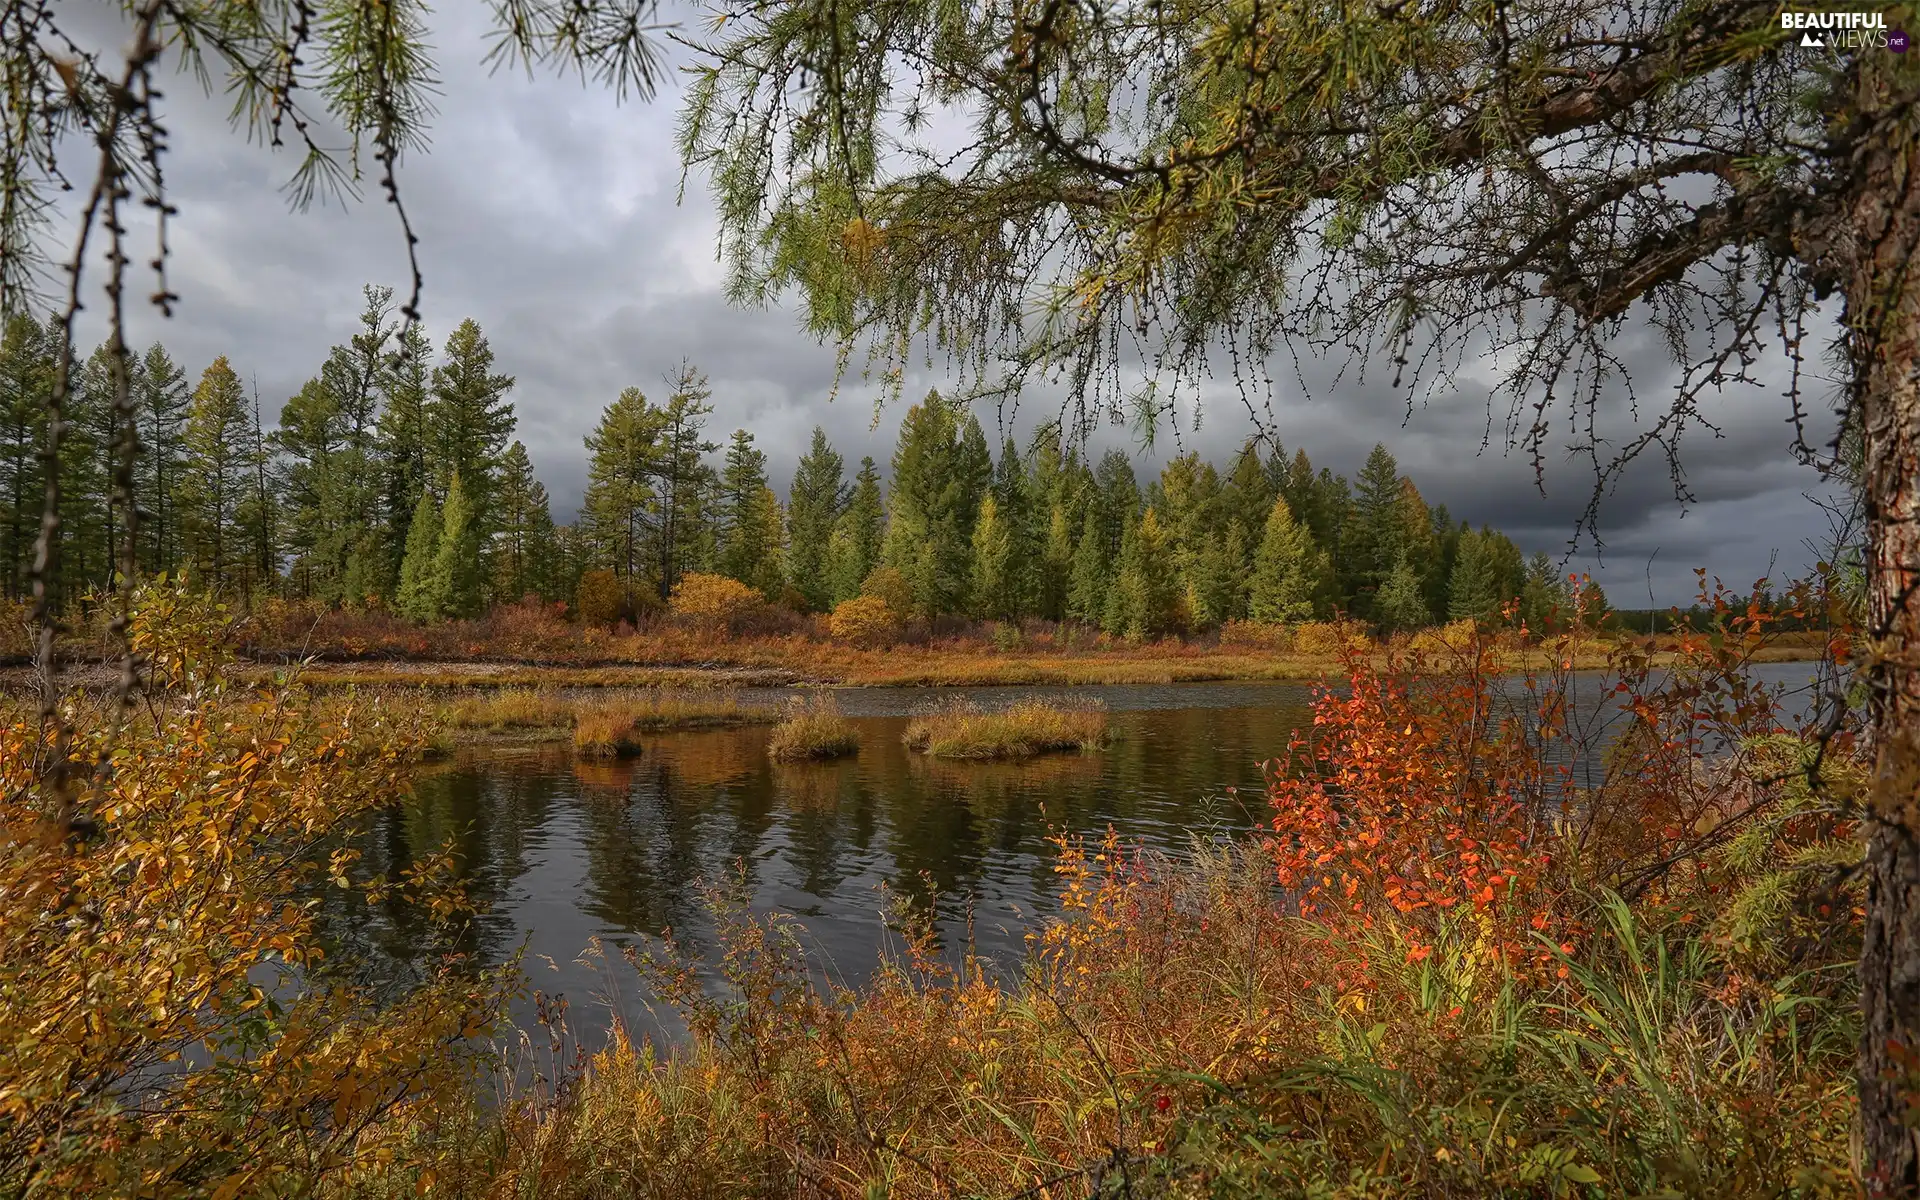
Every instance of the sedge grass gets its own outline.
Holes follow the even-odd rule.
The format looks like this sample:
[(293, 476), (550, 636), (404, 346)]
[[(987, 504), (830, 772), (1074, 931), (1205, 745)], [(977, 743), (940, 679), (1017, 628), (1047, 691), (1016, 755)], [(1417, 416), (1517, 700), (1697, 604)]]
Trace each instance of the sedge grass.
[(857, 753), (859, 746), (858, 732), (830, 701), (794, 707), (772, 730), (768, 744), (768, 755), (775, 761), (788, 762), (831, 759)]
[(982, 760), (1019, 759), (1055, 751), (1092, 751), (1107, 747), (1112, 737), (1105, 709), (1091, 706), (1068, 706), (1037, 700), (1023, 700), (1002, 711), (986, 712), (965, 706), (917, 716), (909, 724), (902, 739), (910, 749), (938, 758)]

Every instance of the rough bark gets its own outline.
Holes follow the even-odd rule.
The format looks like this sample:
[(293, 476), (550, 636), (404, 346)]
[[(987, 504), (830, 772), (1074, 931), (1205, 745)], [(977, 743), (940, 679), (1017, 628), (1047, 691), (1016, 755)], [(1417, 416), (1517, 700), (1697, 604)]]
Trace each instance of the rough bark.
[(1895, 86), (1912, 67), (1889, 54), (1858, 70), (1854, 111), (1883, 114), (1857, 142), (1849, 217), (1853, 262), (1846, 301), (1855, 368), (1855, 398), (1863, 424), (1870, 594), (1868, 663), (1875, 770), (1868, 827), (1866, 919), (1860, 967), (1863, 1031), (1859, 1060), (1862, 1170), (1870, 1195), (1920, 1197), (1920, 881), (1920, 262), (1920, 134), (1912, 108), (1888, 100), (1911, 90)]

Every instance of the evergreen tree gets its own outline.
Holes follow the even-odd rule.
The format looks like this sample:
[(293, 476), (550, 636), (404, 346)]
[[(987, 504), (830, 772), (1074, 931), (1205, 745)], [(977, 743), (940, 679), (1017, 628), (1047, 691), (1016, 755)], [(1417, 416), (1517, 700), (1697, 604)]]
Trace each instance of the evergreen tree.
[(583, 500), (582, 521), (598, 550), (598, 565), (609, 567), (630, 592), (639, 588), (654, 559), (648, 544), (650, 513), (656, 498), (653, 486), (663, 452), (659, 442), (663, 421), (638, 388), (628, 387), (605, 409), (595, 430), (584, 439), (589, 457), (589, 483)]
[(1570, 617), (1570, 598), (1567, 583), (1545, 552), (1538, 552), (1527, 561), (1522, 589), (1520, 617), (1532, 634), (1538, 636), (1551, 632)]
[(1403, 555), (1376, 594), (1373, 607), (1375, 621), (1384, 631), (1395, 632), (1416, 629), (1431, 623), (1431, 618), (1419, 577)]
[(1094, 474), (1094, 506), (1102, 539), (1102, 550), (1110, 564), (1117, 555), (1125, 526), (1137, 519), (1140, 506), (1139, 487), (1128, 456), (1117, 450), (1109, 450), (1101, 459)]
[(1271, 506), (1255, 556), (1249, 595), (1249, 615), (1256, 621), (1278, 623), (1305, 621), (1313, 615), (1318, 581), (1317, 560), (1323, 553), (1315, 544), (1305, 523), (1295, 520), (1286, 499), (1277, 497)]
[(115, 421), (109, 356), (104, 345), (96, 349), (72, 374), (59, 459), (62, 506), (57, 578), (59, 596), (70, 600), (109, 585), (112, 559), (110, 548), (120, 515), (110, 491)]
[(338, 401), (323, 377), (310, 379), (283, 407), (274, 440), (285, 457), (288, 548), (293, 551), (292, 582), (298, 593), (330, 603), (340, 603), (350, 544), (341, 469), (345, 440)]
[(1014, 570), (1015, 540), (1010, 522), (1002, 515), (996, 495), (991, 490), (983, 500), (975, 525), (972, 540), (971, 600), (974, 616), (1002, 620), (1017, 620), (1020, 614), (1021, 596)]
[(1080, 536), (1074, 548), (1066, 605), (1067, 616), (1090, 625), (1104, 624), (1110, 582), (1105, 539), (1095, 507), (1089, 506), (1084, 516)]
[(442, 525), (429, 578), (428, 589), (439, 615), (452, 618), (463, 618), (478, 615), (482, 605), (481, 536), (472, 507), (467, 500), (462, 477), (456, 473), (449, 481), (447, 496), (442, 512)]
[(136, 378), (136, 406), (143, 420), (143, 451), (137, 466), (137, 493), (144, 511), (141, 567), (148, 572), (176, 572), (180, 561), (180, 535), (176, 496), (183, 452), (183, 441), (190, 392), (184, 372), (157, 341), (144, 352)]
[(1449, 590), (1448, 617), (1453, 620), (1471, 619), (1482, 620), (1491, 618), (1501, 602), (1492, 554), (1482, 535), (1468, 528), (1459, 535)]
[(761, 591), (768, 599), (778, 598), (783, 582), (781, 570), (781, 517), (778, 502), (768, 486), (764, 453), (755, 448), (752, 433), (738, 428), (730, 439), (718, 486), (719, 543), (718, 562), (720, 572)]
[(364, 303), (359, 328), (346, 343), (333, 346), (319, 373), (337, 407), (340, 444), (329, 473), (327, 509), (322, 519), (329, 525), (328, 600), (359, 602), (384, 588), (389, 551), (384, 547), (385, 525), (383, 443), (379, 426), (380, 406), (393, 384), (395, 336), (401, 326), (393, 315), (392, 288), (369, 286), (363, 288)]
[(976, 417), (969, 413), (957, 424), (958, 438), (953, 453), (953, 468), (961, 489), (959, 504), (959, 532), (963, 545), (968, 545), (980, 507), (994, 479), (994, 465), (982, 427)]
[(508, 395), (515, 385), (513, 376), (493, 373), (494, 354), (476, 322), (470, 318), (462, 321), (447, 339), (438, 365), (433, 368), (428, 417), (435, 453), (431, 461), (436, 490), (443, 496), (454, 474), (460, 476), (476, 528), (483, 536), (491, 533), (492, 496), (500, 463), (517, 421)]
[(1156, 637), (1174, 628), (1181, 586), (1173, 569), (1170, 540), (1154, 508), (1148, 507), (1140, 518), (1123, 532), (1121, 551), (1114, 572), (1104, 625), (1109, 633), (1136, 641)]
[(1007, 547), (997, 593), (997, 614), (1002, 620), (1017, 620), (1035, 610), (1040, 584), (1040, 554), (1046, 530), (1036, 527), (1036, 497), (1030, 492), (1026, 464), (1012, 437), (1005, 438), (1001, 455), (995, 466), (989, 494), (995, 503), (997, 528), (993, 538), (1005, 540)]
[(417, 323), (402, 328), (387, 385), (387, 391), (376, 429), (382, 473), (381, 498), (382, 519), (381, 542), (388, 557), (382, 576), (388, 581), (397, 580), (415, 511), (421, 494), (433, 485), (435, 444), (431, 408), (432, 347), (423, 326)]
[(830, 542), (828, 572), (831, 579), (831, 599), (835, 604), (859, 595), (862, 583), (879, 563), (884, 535), (885, 512), (882, 491), (876, 466), (872, 457), (863, 457), (844, 510), (836, 524)]
[(685, 362), (672, 380), (673, 390), (660, 422), (660, 452), (655, 473), (655, 568), (661, 601), (666, 601), (685, 570), (712, 557), (712, 530), (705, 510), (717, 480), (702, 456), (719, 448), (701, 437), (711, 412), (711, 392), (705, 376)]
[(26, 576), (39, 526), (37, 504), (43, 488), (42, 468), (38, 455), (45, 425), (44, 403), (51, 389), (54, 360), (49, 329), (24, 314), (7, 315), (0, 330), (0, 503), (5, 505), (0, 533), (0, 595), (13, 598), (26, 594)]
[(1036, 612), (1044, 619), (1057, 622), (1066, 619), (1075, 563), (1075, 550), (1069, 516), (1063, 504), (1057, 501), (1050, 506), (1048, 523), (1040, 557), (1039, 582), (1036, 597)]
[(194, 391), (185, 434), (186, 461), (182, 481), (182, 507), (190, 558), (199, 583), (223, 591), (239, 576), (245, 548), (234, 529), (236, 512), (247, 496), (250, 470), (248, 404), (244, 389), (224, 355), (207, 367)]
[(516, 439), (503, 456), (497, 502), (497, 531), (494, 538), (492, 592), (497, 601), (516, 602), (530, 594), (552, 598), (551, 563), (553, 528), (546, 490), (535, 476), (524, 446)]
[(790, 493), (788, 509), (788, 576), (810, 611), (823, 611), (831, 606), (834, 589), (827, 570), (831, 537), (850, 493), (843, 481), (844, 460), (832, 449), (822, 428), (815, 426), (808, 452), (800, 458)]
[(281, 506), (279, 500), (278, 466), (274, 449), (263, 428), (259, 396), (256, 384), (248, 412), (248, 436), (245, 451), (248, 491), (236, 512), (236, 521), (243, 541), (241, 593), (250, 602), (255, 595), (271, 593), (279, 574)]
[(433, 621), (441, 615), (440, 602), (435, 583), (435, 565), (443, 524), (442, 515), (431, 491), (423, 488), (417, 501), (405, 542), (406, 548), (399, 574), (393, 608), (403, 617), (421, 623)]
[(927, 619), (961, 611), (969, 582), (971, 559), (971, 521), (965, 505), (971, 484), (968, 471), (961, 469), (958, 428), (951, 409), (937, 393), (930, 393), (924, 402), (909, 409), (903, 419), (893, 460), (888, 522), (882, 557), (884, 564), (900, 571), (913, 595), (917, 615)]
[(1339, 561), (1342, 589), (1355, 611), (1380, 620), (1373, 608), (1374, 597), (1396, 567), (1403, 553), (1404, 524), (1399, 503), (1404, 490), (1396, 461), (1381, 443), (1375, 445), (1358, 477), (1352, 507), (1346, 515), (1339, 543)]

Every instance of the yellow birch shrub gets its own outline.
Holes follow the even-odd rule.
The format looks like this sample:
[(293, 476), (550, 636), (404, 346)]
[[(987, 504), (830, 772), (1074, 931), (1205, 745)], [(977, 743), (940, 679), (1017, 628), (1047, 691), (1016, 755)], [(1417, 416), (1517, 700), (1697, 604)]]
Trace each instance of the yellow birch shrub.
[(895, 611), (884, 598), (876, 595), (861, 595), (846, 600), (835, 607), (828, 620), (830, 636), (835, 640), (862, 646), (883, 646), (892, 642), (899, 633), (899, 621)]
[[(13, 1196), (163, 1197), (301, 1194), (358, 1159), (402, 1160), (416, 1144), (421, 1114), (459, 1101), (477, 1060), (465, 1050), (500, 1010), (501, 976), (442, 968), (410, 991), (379, 996), (334, 967), (323, 947), (321, 901), (346, 910), (408, 896), (450, 925), (465, 913), (459, 894), (438, 886), (451, 865), (443, 855), (407, 871), (398, 883), (360, 878), (346, 835), (404, 793), (417, 733), (398, 731), (375, 702), (330, 705), (324, 717), (303, 707), (295, 692), (228, 687), (219, 669), (227, 621), (210, 603), (174, 588), (150, 591), (134, 629), (165, 690), (120, 718), (102, 706), (69, 702), (68, 781), (53, 786), (55, 742), (30, 718), (0, 728), (0, 1080), (0, 1193)], [(415, 1177), (435, 1168), (414, 1161)]]
[(685, 575), (673, 589), (670, 611), (676, 617), (709, 631), (731, 631), (742, 621), (758, 612), (766, 602), (756, 590), (731, 577), (709, 573), (695, 572)]

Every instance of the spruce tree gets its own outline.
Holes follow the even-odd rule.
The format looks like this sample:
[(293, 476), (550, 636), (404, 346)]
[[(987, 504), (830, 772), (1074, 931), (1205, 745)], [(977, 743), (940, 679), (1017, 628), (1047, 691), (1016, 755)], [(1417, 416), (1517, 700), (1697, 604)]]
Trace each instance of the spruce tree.
[(319, 373), (337, 406), (340, 442), (331, 473), (327, 520), (336, 549), (329, 564), (330, 600), (358, 602), (381, 589), (390, 552), (385, 549), (384, 446), (379, 427), (380, 405), (392, 389), (396, 337), (401, 325), (394, 317), (391, 287), (364, 286), (360, 328), (343, 344), (333, 346)]
[(1101, 459), (1095, 472), (1093, 506), (1097, 515), (1107, 561), (1112, 562), (1117, 555), (1125, 527), (1137, 518), (1140, 505), (1140, 491), (1128, 455), (1118, 450), (1109, 450)]
[(971, 559), (971, 521), (965, 505), (977, 467), (961, 469), (958, 427), (950, 408), (937, 393), (930, 393), (924, 402), (909, 409), (903, 418), (893, 459), (886, 537), (882, 557), (884, 564), (899, 571), (912, 591), (916, 616), (928, 619), (961, 611), (969, 582)]
[(1430, 624), (1432, 619), (1419, 576), (1403, 554), (1376, 594), (1374, 605), (1374, 621), (1386, 632), (1412, 631)]
[(1402, 480), (1395, 460), (1382, 444), (1376, 444), (1357, 479), (1351, 510), (1346, 515), (1339, 541), (1339, 563), (1342, 589), (1356, 611), (1379, 620), (1372, 606), (1374, 597), (1396, 567), (1403, 552), (1404, 523), (1401, 514)]
[(1320, 554), (1306, 525), (1294, 518), (1286, 498), (1276, 498), (1271, 505), (1254, 559), (1247, 609), (1252, 620), (1271, 623), (1289, 623), (1307, 620), (1313, 615), (1317, 585), (1316, 557)]
[(1181, 587), (1173, 568), (1170, 537), (1151, 506), (1123, 532), (1121, 554), (1116, 562), (1105, 623), (1108, 633), (1138, 641), (1157, 637), (1173, 629)]
[(341, 600), (350, 532), (344, 504), (341, 463), (345, 442), (337, 399), (323, 377), (310, 379), (283, 407), (274, 440), (286, 459), (285, 473), (288, 547), (294, 555), (290, 582), (299, 594), (334, 604)]
[(829, 542), (850, 493), (843, 481), (844, 461), (832, 448), (822, 428), (815, 426), (808, 452), (800, 458), (790, 492), (788, 508), (788, 576), (810, 611), (823, 611), (832, 605), (834, 587), (828, 575)]
[(182, 507), (193, 570), (201, 585), (224, 591), (239, 575), (240, 557), (245, 548), (234, 529), (236, 511), (247, 496), (250, 466), (248, 405), (245, 390), (224, 355), (207, 367), (194, 391), (185, 434), (186, 459), (182, 482)]
[(1096, 509), (1090, 505), (1083, 518), (1080, 536), (1074, 548), (1066, 601), (1066, 616), (1089, 625), (1099, 625), (1104, 623), (1110, 585), (1106, 541)]
[(447, 496), (442, 513), (442, 525), (429, 578), (429, 588), (439, 615), (451, 618), (464, 618), (478, 615), (483, 601), (482, 585), (481, 536), (473, 509), (467, 499), (462, 477), (456, 473), (449, 481)]
[(973, 615), (984, 619), (1015, 620), (1020, 616), (1021, 598), (1014, 568), (1015, 540), (1010, 522), (1002, 515), (997, 496), (991, 490), (983, 500), (975, 524), (971, 545), (971, 602)]
[(1449, 587), (1448, 618), (1454, 620), (1480, 620), (1490, 618), (1501, 602), (1491, 551), (1480, 533), (1467, 528), (1459, 536)]
[(435, 448), (432, 423), (430, 385), (433, 351), (423, 325), (416, 323), (403, 327), (387, 383), (387, 394), (376, 426), (381, 468), (381, 543), (388, 557), (382, 574), (391, 590), (399, 573), (412, 520), (420, 495), (432, 485)]
[(604, 410), (595, 430), (584, 439), (589, 454), (588, 485), (582, 504), (582, 521), (597, 550), (597, 565), (609, 567), (629, 592), (642, 586), (653, 561), (650, 539), (655, 479), (661, 457), (662, 414), (650, 406), (640, 388), (628, 387)]
[(859, 595), (862, 583), (879, 563), (884, 534), (885, 512), (882, 491), (874, 459), (863, 457), (844, 510), (836, 524), (830, 540), (828, 570), (831, 582), (831, 599), (835, 604)]
[(256, 595), (271, 594), (279, 575), (281, 550), (281, 486), (276, 451), (263, 429), (260, 400), (256, 383), (249, 404), (244, 468), (247, 476), (247, 493), (234, 515), (243, 542), (241, 595), (250, 602)]
[(436, 559), (443, 526), (442, 515), (431, 491), (422, 488), (409, 525), (394, 603), (395, 611), (407, 619), (420, 623), (426, 623), (438, 619), (441, 614), (434, 576)]
[(737, 428), (730, 440), (720, 476), (718, 491), (719, 540), (718, 565), (721, 573), (757, 589), (770, 599), (777, 598), (785, 581), (781, 569), (781, 515), (779, 505), (767, 483), (765, 453), (756, 448), (751, 432)]
[(999, 590), (1002, 619), (1016, 620), (1035, 610), (1040, 584), (1040, 554), (1046, 530), (1036, 525), (1037, 496), (1030, 491), (1026, 463), (1012, 437), (1004, 439), (1001, 456), (996, 462), (989, 494), (995, 502), (997, 524), (996, 539), (1005, 538), (1007, 549)]
[(63, 499), (57, 586), (62, 597), (73, 599), (108, 585), (113, 556), (110, 550), (119, 516), (109, 485), (112, 474), (115, 421), (109, 357), (104, 345), (96, 348), (83, 364), (76, 364), (66, 408), (66, 423), (60, 449), (60, 480)]
[(428, 418), (435, 452), (431, 461), (436, 487), (443, 496), (453, 475), (460, 476), (476, 529), (484, 536), (491, 532), (492, 495), (501, 459), (517, 424), (509, 394), (515, 385), (513, 376), (493, 373), (494, 355), (478, 325), (470, 318), (462, 321), (448, 337), (438, 365), (433, 368)]
[(1074, 546), (1070, 521), (1063, 503), (1055, 502), (1050, 507), (1047, 527), (1039, 561), (1039, 584), (1036, 596), (1036, 612), (1044, 619), (1057, 622), (1066, 619), (1074, 566)]

